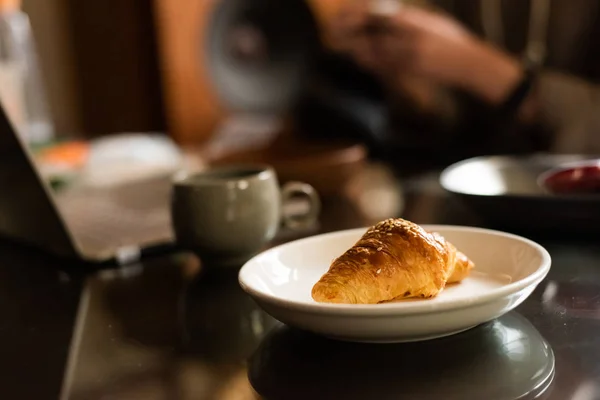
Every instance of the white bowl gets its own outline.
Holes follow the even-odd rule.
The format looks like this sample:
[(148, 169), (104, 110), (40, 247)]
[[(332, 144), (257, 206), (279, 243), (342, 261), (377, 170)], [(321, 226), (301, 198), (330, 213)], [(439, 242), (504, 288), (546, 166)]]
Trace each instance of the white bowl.
[(285, 324), (342, 340), (362, 342), (400, 342), (431, 339), (460, 332), (496, 318), (513, 309), (527, 298), (548, 273), (551, 263), (551, 256), (542, 246), (530, 240), (511, 234), (479, 228), (450, 226), (422, 225), (426, 230), (438, 232), (468, 256), (476, 265), (470, 276), (461, 283), (448, 286), (436, 298), (424, 300), (420, 299), (380, 304), (338, 304), (318, 303), (311, 298), (311, 288), (328, 269), (331, 261), (352, 246), (366, 230), (365, 228), (329, 233), (295, 241), (268, 250), (254, 257), (243, 266), (239, 274), (240, 285), (268, 313)]

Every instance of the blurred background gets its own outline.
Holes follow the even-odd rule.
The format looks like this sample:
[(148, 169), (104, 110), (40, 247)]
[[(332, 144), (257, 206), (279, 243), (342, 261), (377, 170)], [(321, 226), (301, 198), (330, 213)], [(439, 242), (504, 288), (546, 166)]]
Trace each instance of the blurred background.
[[(29, 15), (40, 58), (40, 62), (47, 88), (49, 108), (59, 135), (82, 134), (92, 136), (121, 131), (161, 131), (166, 129), (175, 140), (184, 143), (200, 143), (208, 139), (228, 111), (217, 96), (206, 69), (206, 55), (203, 48), (210, 26), (210, 20), (218, 4), (218, 0), (199, 0), (183, 1), (159, 0), (153, 1), (133, 0), (125, 2), (117, 0), (86, 2), (71, 0), (24, 0), (21, 7)], [(308, 1), (319, 21), (326, 21), (341, 2), (337, 0), (317, 1)]]
[[(388, 172), (374, 174), (388, 182), (390, 170), (397, 175), (436, 171), (475, 156), (551, 153), (585, 155), (599, 151), (598, 128), (598, 61), (595, 37), (600, 3), (593, 0), (566, 2), (546, 0), (517, 1), (417, 0), (157, 0), (151, 1), (1, 0), (3, 16), (13, 30), (13, 39), (4, 30), (4, 37), (19, 43), (25, 30), (24, 15), (29, 17), (33, 47), (23, 46), (39, 63), (39, 78), (27, 70), (26, 108), (47, 124), (52, 132), (31, 133), (30, 145), (44, 149), (37, 153), (42, 171), (51, 177), (68, 175), (95, 164), (95, 171), (119, 180), (127, 169), (179, 169), (181, 152), (187, 166), (250, 161), (273, 165), (281, 181), (300, 180), (312, 184), (323, 197), (333, 193), (367, 193), (366, 185), (376, 180), (367, 172), (385, 164)], [(372, 64), (358, 42), (347, 45), (359, 36), (383, 48), (391, 37), (394, 45), (377, 56), (383, 65), (386, 56), (396, 57), (386, 66)], [(502, 192), (519, 178), (492, 179), (480, 174), (461, 182), (500, 182), (494, 192)], [(338, 26), (345, 20), (369, 16), (367, 22), (353, 21), (359, 32), (346, 32)], [(527, 180), (528, 193), (547, 194), (534, 178)], [(16, 105), (19, 91), (2, 90), (4, 103), (12, 96)], [(3, 67), (0, 73), (10, 83), (11, 69)], [(9, 12), (14, 9), (23, 11), (19, 18)], [(117, 158), (125, 167), (115, 167)]]
[[(168, 169), (181, 167), (179, 158), (163, 139), (167, 135), (187, 156), (186, 165), (197, 168), (208, 163), (240, 161), (260, 161), (274, 165), (282, 182), (296, 179), (310, 182), (324, 195), (345, 188), (368, 155), (364, 130), (381, 124), (380, 110), (360, 101), (377, 87), (370, 76), (343, 63), (341, 74), (338, 60), (330, 60), (324, 45), (327, 40), (324, 27), (340, 9), (342, 1), (294, 0), (282, 1), (195, 0), (191, 1), (154, 0), (84, 2), (72, 0), (3, 0), (0, 4), (12, 35), (4, 36), (15, 42), (22, 42), (23, 24), (13, 14), (16, 9), (30, 20), (31, 46), (26, 48), (34, 57), (27, 58), (41, 75), (27, 84), (30, 95), (22, 106), (29, 109), (33, 98), (35, 112), (52, 127), (52, 133), (30, 141), (30, 147), (36, 149), (38, 168), (53, 181), (63, 181), (87, 168), (95, 184), (104, 180), (122, 180), (134, 164), (141, 162), (143, 168)], [(354, 94), (343, 98), (359, 98), (359, 103), (332, 100), (323, 88), (347, 85), (349, 81), (360, 83), (360, 78), (367, 82)], [(28, 96), (6, 91), (3, 100)], [(358, 120), (354, 115), (357, 105), (360, 110)], [(124, 161), (117, 167), (115, 160)]]

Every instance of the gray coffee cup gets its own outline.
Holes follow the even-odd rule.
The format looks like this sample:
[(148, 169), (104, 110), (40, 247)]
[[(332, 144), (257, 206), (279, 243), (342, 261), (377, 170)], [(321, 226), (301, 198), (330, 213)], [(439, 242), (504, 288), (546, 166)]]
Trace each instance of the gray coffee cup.
[[(313, 225), (316, 221), (321, 208), (318, 194), (312, 186), (299, 182), (290, 182), (280, 187), (276, 174), (271, 167), (260, 165), (236, 165), (211, 168), (207, 170), (190, 174), (180, 174), (174, 178), (171, 200), (171, 215), (176, 238), (179, 245), (198, 254), (203, 262), (209, 265), (240, 265), (258, 252), (276, 235), (281, 223), (292, 229), (300, 229)], [(300, 215), (285, 215), (282, 211), (284, 205), (297, 196), (305, 196), (308, 200), (309, 206), (306, 212)]]

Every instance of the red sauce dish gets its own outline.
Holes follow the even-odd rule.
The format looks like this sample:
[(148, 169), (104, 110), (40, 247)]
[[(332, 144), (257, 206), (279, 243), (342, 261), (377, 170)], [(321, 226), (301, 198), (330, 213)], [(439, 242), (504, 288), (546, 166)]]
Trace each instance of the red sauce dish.
[(569, 195), (574, 194), (578, 195), (583, 194), (587, 194), (600, 195), (600, 160), (589, 160), (567, 165), (552, 169), (540, 175), (538, 182), (545, 189), (554, 194)]

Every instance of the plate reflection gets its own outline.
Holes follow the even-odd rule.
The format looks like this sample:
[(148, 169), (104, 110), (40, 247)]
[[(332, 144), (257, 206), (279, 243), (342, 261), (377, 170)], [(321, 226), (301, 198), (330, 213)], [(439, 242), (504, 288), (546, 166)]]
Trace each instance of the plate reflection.
[(522, 399), (539, 398), (550, 385), (554, 376), (554, 356), (550, 346), (530, 322), (517, 313), (512, 312), (496, 320), (461, 334), (432, 341), (385, 345), (360, 344), (335, 341), (283, 326), (275, 329), (268, 335), (250, 359), (249, 378), (254, 389), (266, 399), (315, 399), (319, 398), (372, 399), (463, 399), (467, 398), (490, 399)]

